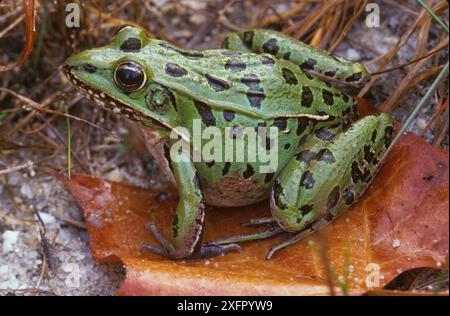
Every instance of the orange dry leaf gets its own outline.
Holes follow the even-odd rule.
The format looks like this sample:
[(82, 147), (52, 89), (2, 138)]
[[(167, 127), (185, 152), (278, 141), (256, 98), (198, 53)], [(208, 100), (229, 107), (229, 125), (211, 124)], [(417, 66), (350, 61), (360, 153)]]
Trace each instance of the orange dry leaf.
[[(77, 200), (84, 214), (90, 236), (90, 245), (96, 261), (123, 261), (127, 271), (127, 278), (117, 294), (124, 295), (325, 295), (331, 292), (328, 284), (334, 284), (336, 293), (362, 294), (371, 286), (382, 287), (402, 271), (418, 267), (440, 267), (448, 258), (449, 197), (448, 192), (448, 153), (433, 147), (415, 135), (407, 134), (402, 137), (390, 154), (371, 186), (361, 199), (325, 229), (298, 243), (279, 252), (269, 262), (264, 259), (266, 253), (272, 245), (281, 241), (282, 237), (245, 244), (241, 253), (234, 252), (213, 259), (185, 262), (171, 261), (149, 253), (142, 254), (139, 249), (143, 242), (156, 243), (144, 225), (154, 221), (163, 232), (168, 232), (177, 200), (176, 192), (172, 189), (163, 191), (147, 190), (84, 176), (77, 176), (65, 181), (67, 187)], [(204, 241), (212, 240), (240, 233), (255, 231), (259, 228), (244, 228), (239, 225), (246, 220), (270, 215), (268, 202), (252, 206), (233, 208), (207, 208)], [(332, 278), (331, 283), (327, 281), (323, 257), (328, 257), (329, 274)]]

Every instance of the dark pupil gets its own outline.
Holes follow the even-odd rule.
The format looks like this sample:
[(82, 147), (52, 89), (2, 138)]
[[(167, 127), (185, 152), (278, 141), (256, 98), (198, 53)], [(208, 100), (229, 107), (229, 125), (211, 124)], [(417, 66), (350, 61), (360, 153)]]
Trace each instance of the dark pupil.
[(132, 63), (126, 63), (121, 65), (120, 65), (116, 72), (116, 80), (122, 89), (126, 91), (133, 91), (139, 89), (142, 84), (144, 79), (144, 75), (140, 67)]

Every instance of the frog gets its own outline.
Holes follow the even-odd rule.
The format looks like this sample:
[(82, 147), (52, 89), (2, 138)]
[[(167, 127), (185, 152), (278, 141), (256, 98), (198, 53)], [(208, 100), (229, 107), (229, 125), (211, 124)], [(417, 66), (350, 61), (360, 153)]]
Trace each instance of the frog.
[[(303, 239), (326, 226), (363, 195), (381, 166), (393, 135), (393, 120), (389, 114), (381, 113), (360, 117), (354, 95), (346, 92), (344, 87), (361, 88), (371, 77), (362, 64), (339, 57), (273, 30), (255, 29), (232, 32), (226, 36), (220, 48), (200, 50), (190, 50), (151, 36), (143, 28), (129, 25), (119, 29), (105, 46), (85, 50), (68, 58), (63, 67), (66, 77), (85, 96), (92, 100), (94, 104), (136, 123), (143, 135), (146, 146), (162, 168), (168, 179), (178, 189), (179, 199), (170, 229), (170, 236), (162, 234), (156, 223), (147, 223), (147, 227), (155, 239), (155, 243), (143, 243), (142, 250), (173, 260), (190, 260), (210, 258), (234, 251), (242, 251), (241, 243), (279, 236), (286, 236), (283, 241), (275, 245), (267, 252), (266, 259), (270, 259), (279, 251)], [(193, 121), (199, 122), (201, 128), (213, 127), (233, 135), (232, 139), (239, 139), (247, 146), (261, 144), (264, 151), (273, 149), (277, 154), (277, 164), (262, 173), (262, 162), (245, 155), (243, 159), (193, 159), (194, 152), (179, 146), (181, 141), (192, 146)], [(264, 227), (260, 231), (203, 242), (206, 207), (240, 207), (257, 203), (263, 201), (269, 201), (271, 216), (252, 219), (243, 224)], [(278, 131), (274, 139), (261, 132), (254, 140), (243, 138), (239, 130), (271, 127)], [(239, 149), (233, 149), (232, 154), (238, 154)]]

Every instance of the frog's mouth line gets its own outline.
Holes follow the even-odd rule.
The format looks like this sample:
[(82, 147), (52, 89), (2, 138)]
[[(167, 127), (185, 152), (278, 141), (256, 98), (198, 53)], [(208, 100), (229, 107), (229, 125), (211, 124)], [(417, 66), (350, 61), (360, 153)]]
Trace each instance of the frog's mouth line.
[(132, 120), (145, 125), (149, 121), (153, 124), (164, 129), (171, 129), (171, 127), (156, 119), (135, 110), (126, 104), (116, 99), (105, 93), (85, 84), (74, 74), (73, 70), (78, 67), (66, 64), (63, 67), (63, 72), (69, 80), (77, 89), (80, 93), (88, 98), (101, 107), (113, 113), (122, 115)]

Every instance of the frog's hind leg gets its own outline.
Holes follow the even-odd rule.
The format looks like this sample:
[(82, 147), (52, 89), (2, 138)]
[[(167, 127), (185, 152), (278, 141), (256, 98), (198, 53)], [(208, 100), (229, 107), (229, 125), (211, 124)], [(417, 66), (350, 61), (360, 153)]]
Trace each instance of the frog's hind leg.
[(310, 234), (324, 227), (338, 216), (339, 212), (354, 203), (365, 191), (379, 167), (383, 156), (390, 143), (393, 129), (393, 122), (388, 114), (379, 114), (362, 118), (353, 124), (345, 131), (339, 133), (329, 141), (318, 139), (316, 135), (312, 135), (300, 152), (283, 170), (275, 181), (271, 195), (271, 209), (272, 215), (284, 229), (297, 234), (268, 251), (267, 259), (271, 258), (275, 252), (304, 238)]
[(369, 80), (370, 76), (365, 68), (362, 64), (333, 56), (326, 51), (316, 48), (294, 39), (282, 33), (270, 30), (256, 29), (233, 33), (229, 33), (222, 43), (222, 47), (232, 50), (246, 52), (267, 53), (275, 56), (278, 58), (288, 60), (297, 65), (305, 72), (319, 77), (326, 81), (333, 82), (339, 82), (350, 86), (361, 87)]

